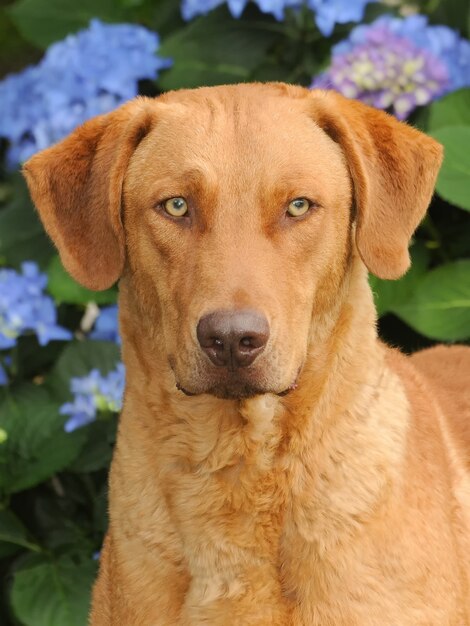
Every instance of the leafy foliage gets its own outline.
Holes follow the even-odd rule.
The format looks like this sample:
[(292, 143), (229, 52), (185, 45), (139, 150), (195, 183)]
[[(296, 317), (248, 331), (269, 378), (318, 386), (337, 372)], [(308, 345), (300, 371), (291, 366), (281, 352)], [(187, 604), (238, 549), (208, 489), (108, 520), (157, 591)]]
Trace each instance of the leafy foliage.
[(69, 0), (19, 0), (7, 11), (22, 34), (29, 42), (42, 48), (46, 48), (52, 43), (65, 37), (69, 34), (87, 26), (91, 18), (100, 18), (107, 22), (114, 22), (125, 21), (126, 17), (124, 9), (120, 3), (113, 0), (101, 0), (97, 2), (93, 0), (83, 0), (79, 3), (74, 3)]
[(394, 284), (371, 276), (371, 285), (376, 297), (377, 309), (380, 316), (389, 313), (395, 314), (417, 331), (430, 338), (448, 341), (464, 340), (468, 338), (470, 323), (470, 260), (461, 260), (443, 264), (427, 272), (429, 257), (426, 249), (420, 248), (413, 256), (413, 266), (405, 276)]
[(160, 49), (160, 55), (174, 59), (173, 67), (161, 77), (159, 84), (165, 90), (247, 81), (251, 79), (254, 71), (262, 62), (277, 36), (264, 21), (250, 20), (236, 21), (228, 18), (226, 8), (222, 7), (205, 17), (190, 23), (167, 38)]
[(39, 552), (40, 548), (29, 538), (27, 530), (20, 520), (10, 510), (2, 510), (0, 513), (0, 555), (2, 544), (11, 544), (11, 545), (28, 549), (34, 552)]
[[(0, 267), (19, 269), (25, 260), (35, 261), (48, 278), (48, 295), (54, 299), (60, 325), (72, 333), (72, 341), (53, 341), (42, 347), (30, 332), (19, 336), (13, 348), (0, 351), (0, 575), (6, 579), (0, 599), (0, 624), (7, 626), (86, 626), (91, 584), (97, 569), (96, 553), (100, 550), (106, 526), (107, 472), (116, 435), (117, 415), (103, 412), (91, 424), (68, 433), (63, 429), (68, 417), (61, 413), (61, 407), (72, 400), (70, 380), (89, 376), (94, 368), (104, 377), (114, 370), (121, 354), (116, 342), (93, 340), (99, 306), (116, 303), (117, 289), (99, 293), (86, 290), (68, 276), (41, 226), (20, 173), (3, 170), (0, 174)], [(309, 2), (300, 10), (286, 10), (282, 21), (260, 11), (257, 3), (249, 2), (239, 19), (234, 18), (225, 4), (189, 22), (182, 20), (179, 2), (167, 0), (15, 0), (0, 12), (0, 71), (17, 71), (31, 62), (38, 62), (49, 45), (87, 26), (92, 17), (106, 22), (140, 24), (161, 35), (158, 57), (172, 59), (173, 63), (154, 80), (140, 83), (140, 91), (150, 96), (169, 89), (255, 80), (280, 80), (310, 85), (313, 78), (332, 69), (332, 50), (341, 40), (350, 43), (353, 24), (337, 25), (331, 37), (321, 35)], [(413, 263), (409, 272), (399, 281), (385, 281), (370, 277), (378, 311), (380, 332), (388, 341), (409, 351), (439, 341), (468, 341), (470, 334), (470, 239), (468, 215), (470, 208), (470, 88), (462, 88), (415, 110), (408, 120), (443, 143), (446, 156), (429, 213), (416, 234), (411, 250)], [(416, 3), (432, 25), (445, 25), (458, 30), (461, 37), (469, 37), (470, 11), (467, 0), (423, 1)], [(399, 16), (402, 4), (368, 3), (363, 23), (371, 25), (380, 15)], [(10, 146), (5, 142), (0, 146), (5, 157)]]
[(12, 605), (18, 618), (27, 626), (57, 626), (61, 625), (76, 626), (82, 626), (86, 624), (88, 613), (88, 599), (92, 583), (96, 574), (96, 564), (90, 560), (76, 562), (73, 558), (65, 555), (56, 559), (38, 557), (15, 571), (12, 592)]
[(468, 336), (470, 321), (470, 260), (460, 260), (455, 262), (442, 265), (427, 273), (419, 283), (409, 298), (404, 302), (394, 307), (394, 312), (421, 333), (429, 337), (450, 341), (465, 340)]
[(470, 126), (456, 125), (454, 126), (444, 127), (434, 131), (433, 136), (444, 146), (445, 152), (445, 159), (439, 175), (436, 188), (439, 194), (445, 199), (453, 204), (467, 210), (470, 210), (470, 153), (469, 149), (470, 141)]
[(49, 261), (53, 254), (53, 246), (46, 235), (32, 204), (23, 180), (18, 173), (8, 186), (4, 184), (5, 201), (0, 211), (0, 265), (7, 265), (11, 267), (18, 268), (25, 259), (33, 259), (43, 268)]
[(462, 125), (470, 126), (470, 89), (461, 89), (445, 96), (432, 104), (429, 109), (429, 130), (434, 131), (440, 128), (449, 126)]
[(15, 389), (13, 394), (9, 394), (0, 407), (1, 415), (0, 421), (1, 427), (7, 434), (8, 438), (0, 447), (0, 462), (2, 469), (0, 477), (0, 493), (10, 494), (27, 489), (49, 478), (69, 465), (78, 455), (85, 439), (83, 431), (77, 431), (70, 436), (64, 431), (64, 419), (59, 413), (59, 404), (51, 399), (45, 389), (25, 384)]

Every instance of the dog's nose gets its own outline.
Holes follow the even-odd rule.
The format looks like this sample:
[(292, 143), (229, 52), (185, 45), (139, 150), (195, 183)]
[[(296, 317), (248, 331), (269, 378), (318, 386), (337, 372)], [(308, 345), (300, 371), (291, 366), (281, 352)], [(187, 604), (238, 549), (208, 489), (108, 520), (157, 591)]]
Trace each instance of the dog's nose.
[(249, 366), (264, 349), (269, 337), (269, 325), (265, 316), (259, 312), (247, 309), (228, 311), (221, 310), (210, 313), (201, 318), (197, 327), (197, 338), (202, 348), (216, 366), (234, 369)]

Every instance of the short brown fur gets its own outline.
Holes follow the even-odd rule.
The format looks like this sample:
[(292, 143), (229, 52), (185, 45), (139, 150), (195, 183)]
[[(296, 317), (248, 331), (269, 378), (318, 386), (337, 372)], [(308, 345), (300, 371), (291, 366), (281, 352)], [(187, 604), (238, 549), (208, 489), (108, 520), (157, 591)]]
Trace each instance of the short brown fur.
[[(439, 347), (408, 358), (380, 343), (366, 269), (384, 278), (397, 278), (408, 269), (408, 241), (426, 211), (441, 160), (441, 148), (434, 140), (383, 113), (331, 93), (275, 84), (254, 84), (171, 92), (155, 100), (141, 98), (86, 124), (61, 143), (33, 157), (24, 167), (32, 196), (69, 272), (86, 286), (101, 290), (120, 278), (120, 318), (127, 385), (110, 477), (110, 522), (93, 599), (91, 626), (257, 625), (292, 626), (470, 626), (470, 415), (467, 379), (470, 363), (470, 349)], [(211, 364), (195, 338), (198, 320), (210, 311), (245, 308), (260, 310), (271, 325), (269, 342), (251, 366), (232, 372)], [(187, 198), (191, 216), (177, 222), (164, 213), (161, 202), (176, 195)], [(303, 219), (292, 219), (285, 213), (290, 201), (303, 196), (315, 203)]]

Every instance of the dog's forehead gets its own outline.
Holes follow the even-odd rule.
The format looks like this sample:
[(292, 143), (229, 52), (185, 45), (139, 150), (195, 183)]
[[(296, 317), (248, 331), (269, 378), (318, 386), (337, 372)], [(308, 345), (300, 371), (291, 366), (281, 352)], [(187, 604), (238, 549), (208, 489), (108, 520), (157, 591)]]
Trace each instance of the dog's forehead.
[(307, 171), (311, 174), (315, 170), (321, 175), (327, 174), (332, 169), (345, 170), (344, 158), (339, 147), (316, 123), (312, 113), (309, 92), (301, 88), (284, 89), (276, 85), (239, 85), (234, 86), (182, 91), (167, 94), (156, 101), (154, 127), (145, 143), (146, 157), (152, 158), (159, 168), (185, 167), (189, 169), (205, 162), (214, 170), (230, 169), (233, 173), (248, 169), (252, 173), (261, 174), (261, 170), (270, 170), (275, 175), (289, 176), (294, 166), (295, 172)]
[(279, 106), (285, 105), (289, 106), (295, 102), (299, 104), (308, 102), (311, 92), (305, 88), (274, 83), (252, 83), (246, 84), (228, 85), (166, 92), (158, 98), (158, 102), (198, 107), (203, 106), (219, 106), (224, 107), (228, 110), (233, 107), (240, 109), (244, 107), (258, 107), (262, 104), (267, 105), (275, 103)]
[(309, 101), (307, 97), (293, 97), (288, 93), (263, 86), (258, 89), (247, 85), (241, 85), (233, 87), (213, 88), (176, 92), (167, 95), (160, 99), (157, 123), (161, 135), (166, 131), (171, 135), (176, 128), (180, 137), (186, 137), (195, 143), (199, 140), (210, 143), (211, 139), (217, 141), (222, 138), (233, 141), (239, 146), (245, 143), (251, 146), (265, 142), (272, 144), (274, 139), (287, 142), (299, 133), (308, 138), (305, 134), (306, 130), (314, 129), (315, 123), (309, 112)]

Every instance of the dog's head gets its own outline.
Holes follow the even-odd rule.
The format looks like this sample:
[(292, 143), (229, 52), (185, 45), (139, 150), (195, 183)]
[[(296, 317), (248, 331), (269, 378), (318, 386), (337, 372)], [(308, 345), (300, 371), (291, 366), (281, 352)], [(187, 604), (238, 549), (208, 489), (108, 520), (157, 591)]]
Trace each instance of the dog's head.
[(244, 397), (266, 392), (282, 393), (292, 387), (306, 355), (313, 317), (333, 310), (351, 266), (360, 257), (370, 271), (382, 278), (398, 278), (409, 268), (408, 242), (428, 206), (441, 158), (441, 148), (435, 141), (384, 113), (331, 93), (275, 84), (230, 86), (169, 93), (157, 99), (137, 99), (108, 114), (92, 119), (59, 144), (31, 158), (24, 169), (34, 201), (69, 273), (90, 289), (105, 289), (123, 275), (127, 296), (134, 300), (136, 314), (126, 321), (131, 334), (146, 333), (147, 349), (167, 361), (179, 386), (189, 394), (210, 393), (222, 397)]

